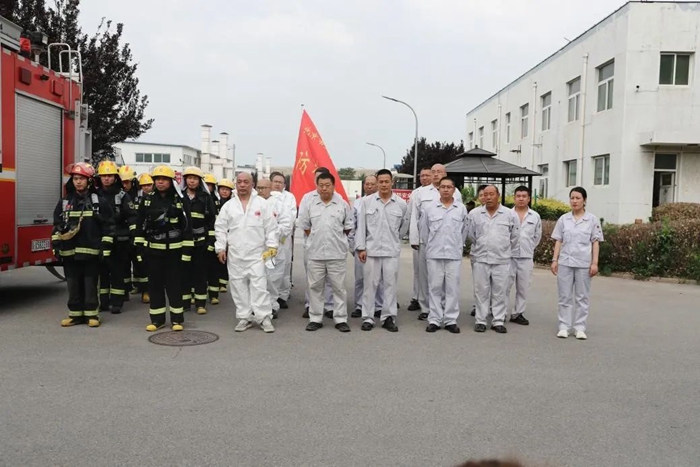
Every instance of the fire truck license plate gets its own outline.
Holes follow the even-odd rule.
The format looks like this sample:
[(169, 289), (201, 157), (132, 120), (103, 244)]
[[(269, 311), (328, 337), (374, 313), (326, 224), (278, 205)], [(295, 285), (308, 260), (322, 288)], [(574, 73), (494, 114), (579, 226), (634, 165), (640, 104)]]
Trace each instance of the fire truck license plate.
[(50, 239), (41, 239), (39, 240), (32, 240), (31, 250), (32, 252), (36, 252), (48, 250), (51, 248), (51, 244)]

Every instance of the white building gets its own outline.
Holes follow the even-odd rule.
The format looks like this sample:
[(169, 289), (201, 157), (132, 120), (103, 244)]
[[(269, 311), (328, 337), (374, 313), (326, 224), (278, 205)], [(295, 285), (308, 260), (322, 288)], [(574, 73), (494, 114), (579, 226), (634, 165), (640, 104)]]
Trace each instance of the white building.
[(497, 153), (503, 160), (543, 173), (535, 185), (539, 195), (567, 201), (570, 188), (579, 184), (587, 189), (589, 210), (609, 222), (626, 223), (648, 219), (654, 206), (671, 201), (700, 202), (700, 91), (700, 68), (695, 54), (700, 44), (700, 2), (629, 2), (481, 104), (467, 114), (467, 141), (470, 148), (475, 145)]
[(225, 132), (219, 133), (219, 140), (211, 140), (211, 126), (206, 124), (201, 126), (201, 159), (200, 168), (206, 173), (213, 173), (217, 179), (223, 178), (234, 179), (235, 157), (235, 145), (229, 145), (229, 135)]
[(200, 161), (200, 151), (189, 146), (183, 145), (138, 142), (131, 142), (130, 141), (115, 144), (115, 148), (120, 152), (123, 163), (132, 167), (139, 173), (150, 173), (155, 166), (163, 164), (170, 166), (177, 172), (182, 172), (185, 167), (194, 165), (199, 167)]

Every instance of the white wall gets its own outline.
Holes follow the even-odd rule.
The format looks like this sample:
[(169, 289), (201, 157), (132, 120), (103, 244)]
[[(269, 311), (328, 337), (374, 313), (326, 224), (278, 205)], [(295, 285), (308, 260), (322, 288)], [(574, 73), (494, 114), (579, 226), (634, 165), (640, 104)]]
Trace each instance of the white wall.
[[(469, 113), (467, 117), (467, 133), (474, 131), (474, 141), (478, 142), (478, 127), (485, 126), (484, 148), (497, 153), (501, 159), (536, 171), (541, 164), (549, 164), (549, 196), (566, 202), (570, 188), (566, 186), (565, 161), (579, 158), (577, 182), (586, 188), (589, 194), (588, 206), (591, 211), (611, 222), (625, 223), (651, 216), (654, 148), (640, 146), (644, 142), (660, 140), (679, 145), (700, 142), (700, 95), (698, 91), (700, 68), (696, 56), (691, 59), (691, 86), (677, 87), (659, 86), (660, 52), (695, 52), (700, 42), (696, 31), (700, 30), (700, 4), (630, 3), (607, 18)], [(598, 81), (597, 68), (613, 58), (615, 62), (613, 109), (597, 113)], [(581, 98), (585, 103), (585, 114), (577, 121), (568, 123), (568, 82), (583, 74), (586, 54), (588, 62), (585, 91)], [(610, 185), (594, 186), (593, 157), (610, 154)], [(541, 128), (541, 96), (552, 91), (551, 129), (543, 132)], [(520, 138), (520, 106), (530, 104), (528, 138)], [(683, 185), (683, 196), (700, 198), (700, 183)], [(499, 119), (499, 142), (495, 148), (491, 140), (491, 122)], [(511, 140), (506, 142), (505, 114), (511, 112)], [(694, 170), (696, 161), (690, 161), (682, 170)], [(586, 131), (582, 149), (581, 131)], [(685, 179), (685, 174), (679, 173), (679, 180)], [(536, 178), (534, 188), (540, 187)]]
[(156, 162), (146, 163), (136, 163), (136, 153), (155, 154), (170, 154), (170, 162), (165, 164), (177, 171), (182, 171), (188, 165), (192, 165), (198, 155), (197, 151), (187, 147), (172, 145), (161, 145), (126, 142), (114, 145), (121, 150), (122, 155), (125, 164), (132, 166), (139, 174), (143, 173), (150, 172), (152, 168), (161, 164)]

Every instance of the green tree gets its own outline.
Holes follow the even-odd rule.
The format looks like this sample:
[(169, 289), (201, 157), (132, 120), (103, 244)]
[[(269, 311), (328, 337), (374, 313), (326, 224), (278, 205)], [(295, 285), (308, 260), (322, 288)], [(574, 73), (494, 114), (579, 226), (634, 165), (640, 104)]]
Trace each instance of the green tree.
[[(129, 44), (121, 44), (123, 24), (119, 23), (112, 27), (112, 21), (103, 20), (92, 37), (82, 32), (78, 21), (80, 0), (54, 0), (53, 7), (47, 7), (44, 0), (0, 0), (0, 14), (21, 26), (24, 30), (40, 30), (47, 34), (50, 42), (64, 42), (81, 52), (83, 64), (83, 101), (89, 105), (88, 121), (93, 140), (93, 163), (114, 155), (113, 144), (129, 139), (135, 139), (152, 127), (153, 119), (145, 119), (144, 115), (148, 102), (148, 96), (142, 96), (138, 87), (137, 64), (133, 63), (133, 58)], [(52, 59), (52, 68), (59, 69), (58, 57), (54, 55)], [(48, 54), (42, 54), (41, 61), (43, 65), (48, 66)], [(63, 62), (64, 70), (75, 65)]]
[[(458, 145), (454, 143), (441, 142), (437, 141), (433, 143), (428, 144), (426, 138), (419, 138), (418, 145), (418, 171), (425, 167), (430, 167), (435, 164), (445, 164), (454, 161), (458, 155), (465, 152), (463, 140)], [(407, 151), (399, 167), (399, 173), (413, 174), (414, 166), (414, 144)]]
[(353, 180), (357, 179), (356, 173), (354, 168), (350, 167), (347, 167), (343, 168), (339, 168), (338, 173), (339, 177), (343, 180)]

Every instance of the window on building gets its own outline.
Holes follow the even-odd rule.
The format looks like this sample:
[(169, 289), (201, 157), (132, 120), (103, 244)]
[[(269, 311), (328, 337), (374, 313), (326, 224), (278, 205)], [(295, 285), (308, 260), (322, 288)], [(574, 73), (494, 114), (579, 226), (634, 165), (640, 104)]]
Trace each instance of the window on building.
[(614, 61), (598, 68), (598, 100), (597, 111), (599, 112), (612, 109), (613, 105), (613, 94), (614, 72)]
[(142, 153), (136, 153), (135, 156), (135, 162), (139, 163), (143, 163), (144, 161), (144, 154)]
[(601, 156), (593, 157), (594, 163), (594, 185), (609, 185), (610, 159), (610, 155), (605, 155)]
[(498, 121), (494, 119), (491, 123), (492, 143), (492, 147), (495, 151), (496, 150), (498, 146)]
[(538, 198), (546, 198), (548, 195), (548, 179), (549, 171), (548, 164), (543, 164), (538, 166), (538, 171), (542, 174), (539, 181), (539, 187)]
[(511, 123), (511, 113), (509, 112), (505, 114), (506, 122), (506, 143), (510, 143)]
[(551, 127), (551, 106), (552, 96), (550, 91), (541, 97), (542, 113), (542, 120), (541, 131), (548, 131)]
[(478, 129), (479, 141), (479, 147), (482, 148), (483, 148), (484, 138), (484, 128), (483, 126)]
[(677, 154), (666, 154), (658, 153), (655, 155), (655, 159), (654, 170), (676, 170), (676, 164)]
[(529, 104), (526, 104), (520, 107), (521, 115), (521, 138), (525, 139), (528, 135), (528, 122), (529, 108)]
[(171, 159), (170, 158), (170, 154), (162, 154), (162, 162), (165, 163), (170, 163)]
[(153, 154), (153, 162), (156, 163), (161, 163), (162, 161), (162, 155), (160, 154)]
[(565, 166), (566, 180), (566, 186), (568, 187), (576, 185), (577, 171), (577, 162), (578, 161), (574, 160), (564, 162)]
[(690, 54), (662, 53), (660, 60), (660, 68), (659, 85), (689, 85), (690, 59)]
[(568, 122), (576, 121), (579, 119), (580, 105), (581, 81), (580, 77), (568, 83)]
[(469, 148), (469, 149), (473, 149), (474, 147), (474, 133), (472, 132), (470, 132), (468, 136)]

